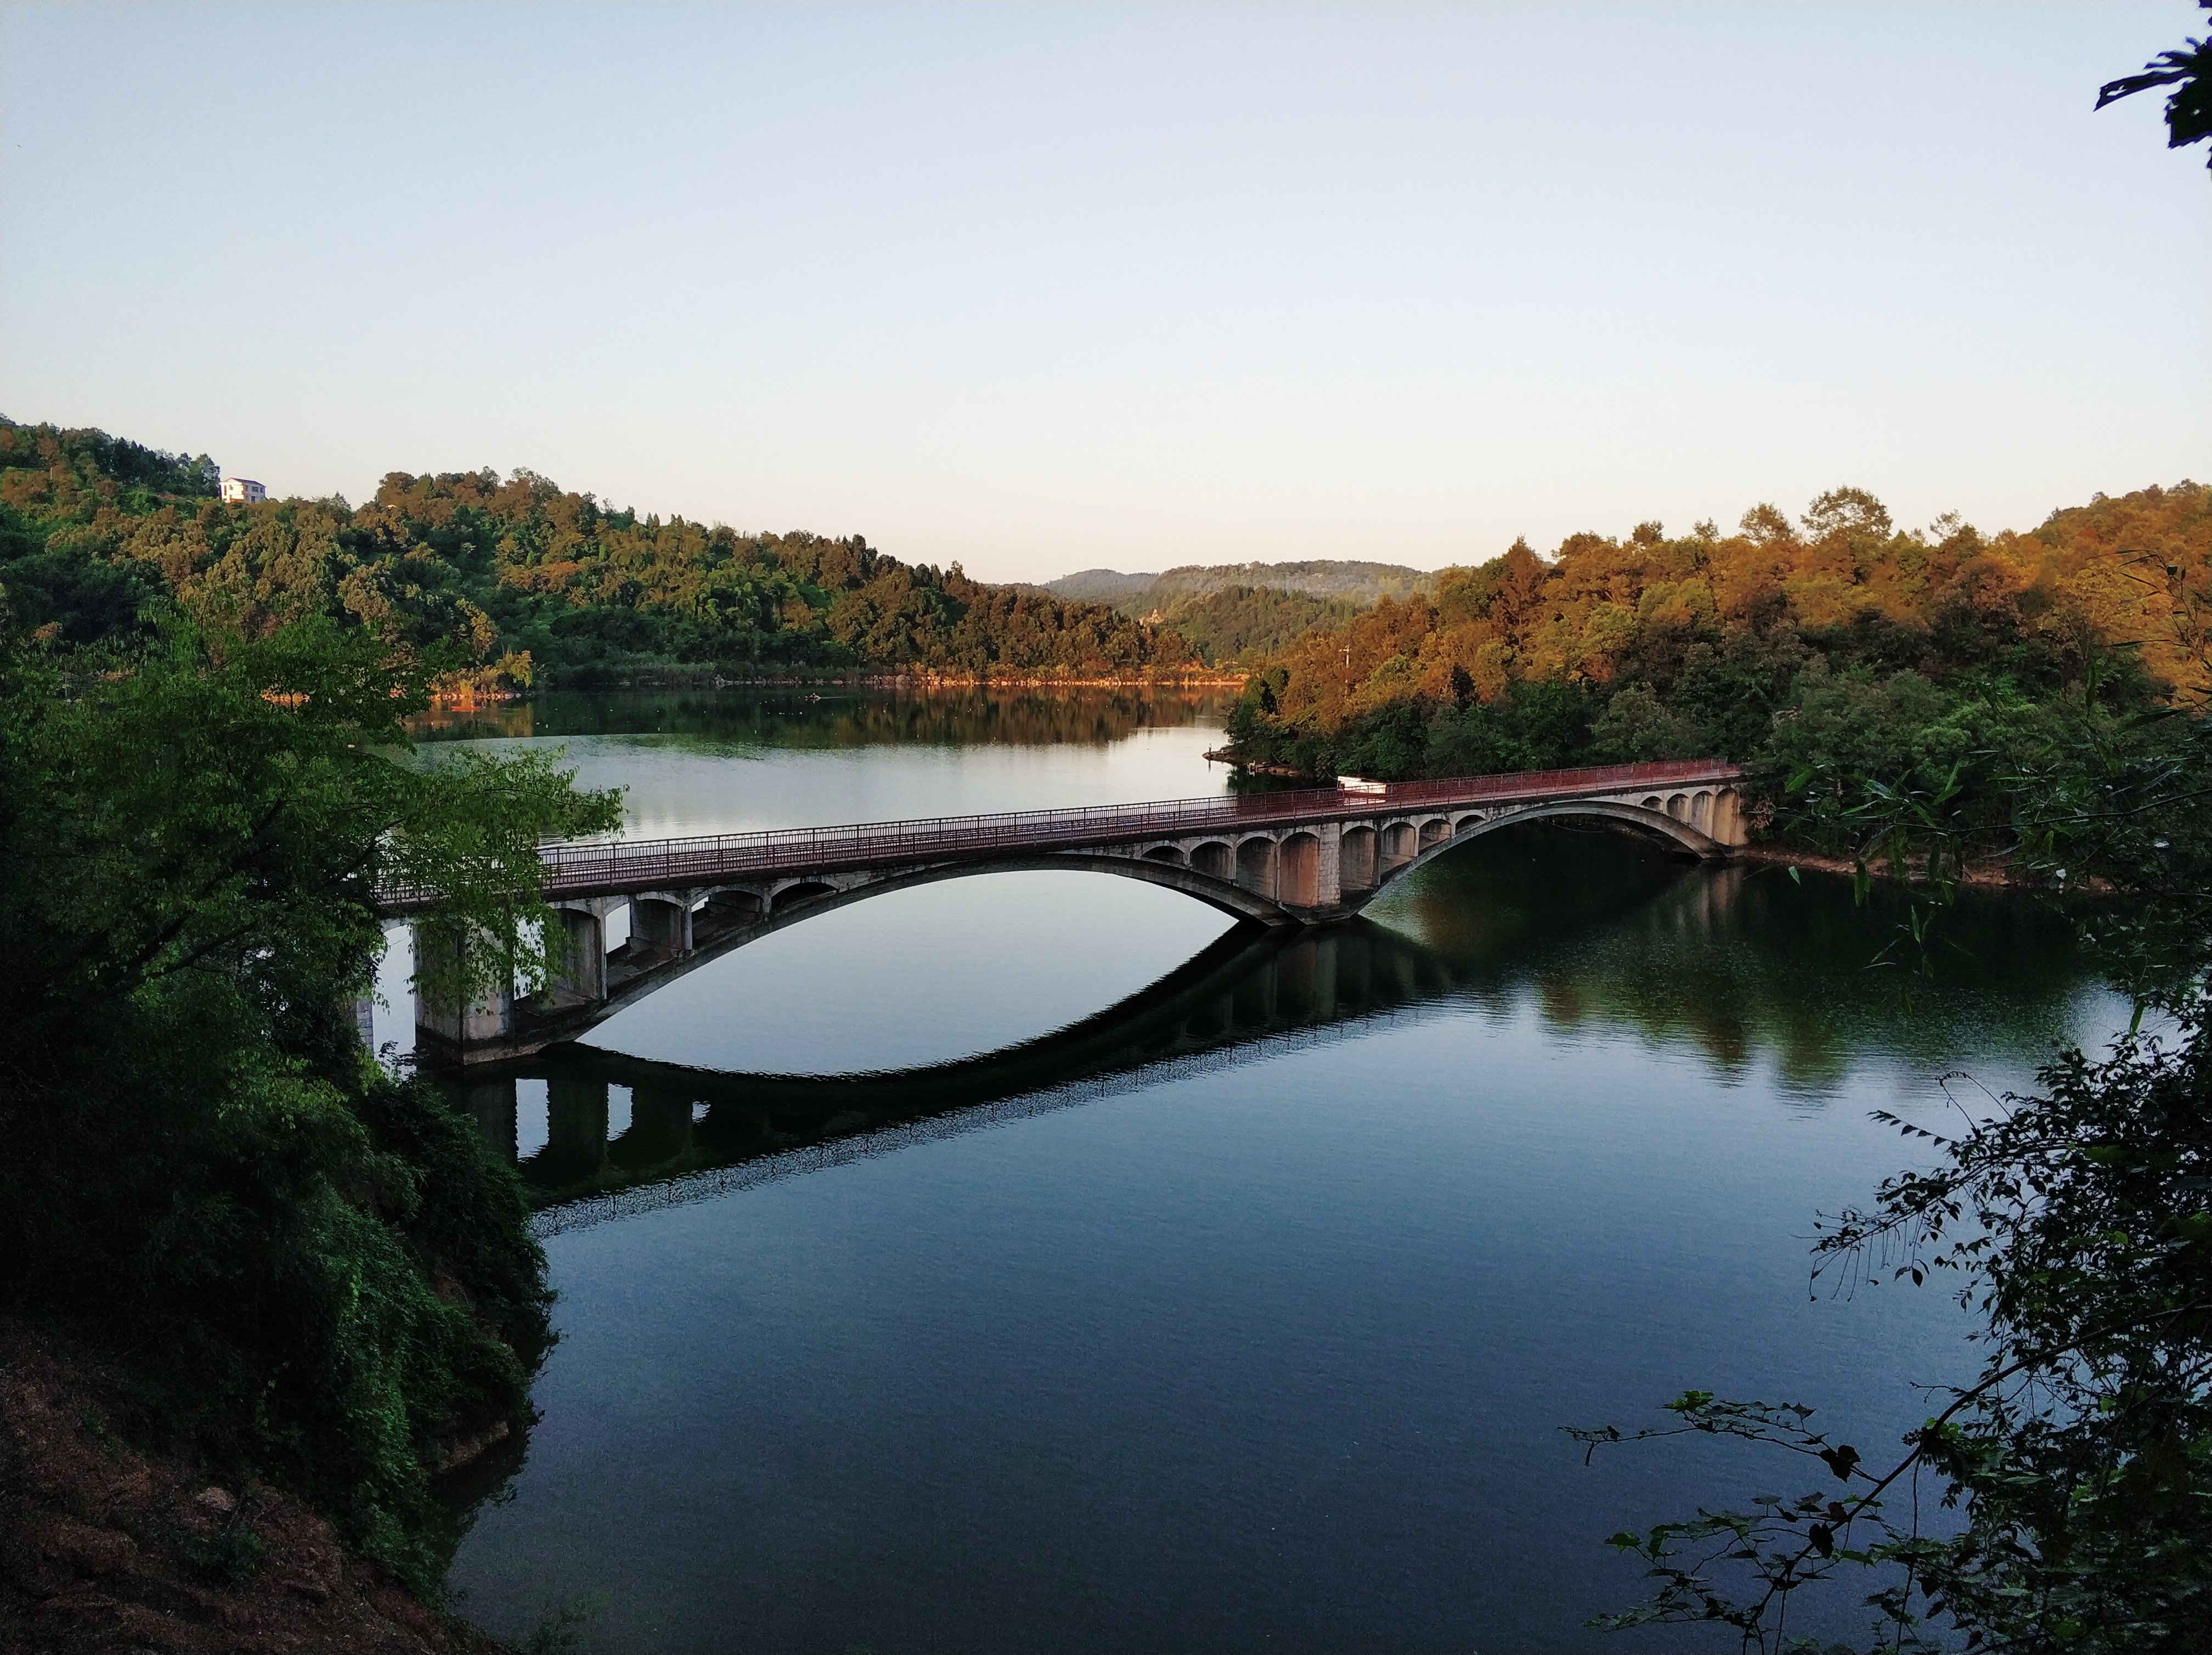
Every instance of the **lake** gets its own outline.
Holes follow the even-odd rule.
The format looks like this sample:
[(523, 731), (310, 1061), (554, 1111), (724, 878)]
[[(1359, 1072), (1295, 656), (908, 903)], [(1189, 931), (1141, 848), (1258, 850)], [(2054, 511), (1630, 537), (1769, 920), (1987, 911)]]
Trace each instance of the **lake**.
[[(561, 1338), (538, 1378), (527, 1438), (458, 1480), (452, 1583), (470, 1617), (515, 1638), (562, 1607), (588, 1606), (581, 1647), (625, 1652), (1584, 1651), (1711, 1647), (1710, 1639), (1584, 1629), (1641, 1591), (1604, 1536), (1802, 1482), (1796, 1469), (1701, 1440), (1616, 1451), (1587, 1468), (1563, 1424), (1641, 1423), (1685, 1387), (1805, 1403), (1876, 1458), (1925, 1413), (1921, 1389), (1970, 1370), (1959, 1312), (1934, 1290), (1809, 1291), (1806, 1242), (1815, 1220), (1922, 1153), (1869, 1111), (1930, 1123), (2028, 1080), (2054, 1039), (2096, 1039), (2126, 1012), (2078, 963), (2060, 920), (2027, 897), (1977, 897), (1956, 916), (1962, 955), (1901, 1009), (1895, 973), (1868, 966), (1901, 916), (1893, 897), (1855, 908), (1847, 881), (1764, 865), (1695, 866), (1626, 832), (1534, 824), (1485, 837), (1415, 872), (1351, 925), (1256, 936), (1176, 892), (1096, 873), (1022, 873), (963, 879), (868, 900), (778, 932), (676, 981), (565, 1051), (452, 1085), (539, 1194)], [(624, 786), (635, 837), (1217, 794), (1220, 699), (1160, 694), (897, 696), (828, 690), (557, 696), (429, 728), (433, 740), (562, 745), (586, 784)], [(404, 947), (387, 958), (379, 1039), (407, 1045)]]

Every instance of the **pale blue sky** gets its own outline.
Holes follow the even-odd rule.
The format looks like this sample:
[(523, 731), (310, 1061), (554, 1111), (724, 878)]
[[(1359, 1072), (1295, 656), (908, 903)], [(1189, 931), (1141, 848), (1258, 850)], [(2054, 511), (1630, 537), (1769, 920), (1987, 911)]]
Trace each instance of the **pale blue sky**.
[(863, 533), (892, 553), (1001, 579), (1255, 557), (1364, 557), (1435, 566), (1656, 516), (1675, 528), (1850, 481), (1877, 491), (1908, 524), (1955, 508), (1986, 527), (2032, 526), (2055, 506), (2212, 471), (2212, 187), (2202, 152), (2166, 153), (2153, 98), (2092, 114), (2095, 87), (2202, 27), (2186, 0), (2148, 4), (927, 7), (5, 5), (0, 30), (0, 410), (201, 452), (281, 491), (366, 496), (383, 472), (527, 466), (606, 500), (750, 527)]

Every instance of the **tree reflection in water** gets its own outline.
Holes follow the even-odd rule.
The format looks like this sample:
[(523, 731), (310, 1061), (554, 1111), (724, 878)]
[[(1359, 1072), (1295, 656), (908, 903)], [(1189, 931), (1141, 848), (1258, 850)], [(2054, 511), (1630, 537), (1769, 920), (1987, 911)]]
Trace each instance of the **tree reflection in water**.
[[(1692, 1040), (1724, 1077), (1769, 1056), (1784, 1090), (1810, 1098), (1832, 1090), (1857, 1056), (1878, 1049), (1931, 1072), (1983, 1056), (2040, 1056), (2069, 1026), (2088, 975), (2064, 918), (2044, 899), (2021, 893), (1966, 891), (1943, 922), (1948, 933), (1934, 981), (1871, 963), (1905, 919), (1910, 897), (1898, 887), (1877, 884), (1864, 908), (1854, 904), (1848, 879), (1763, 863), (1726, 864), (1670, 873), (1665, 849), (1614, 831), (1561, 824), (1494, 837), (1433, 865), (1424, 878), (1370, 913), (1404, 928), (1454, 961), (1465, 992), (1501, 1011), (1529, 994), (1553, 1027), (1636, 1029), (1657, 1041)], [(1899, 989), (1910, 992), (1909, 1013), (1900, 1017)]]
[(1145, 729), (1215, 723), (1234, 693), (1219, 689), (1181, 690), (1171, 685), (1066, 691), (992, 686), (915, 691), (829, 684), (818, 686), (545, 693), (526, 701), (475, 709), (439, 709), (419, 716), (410, 727), (419, 741), (620, 735), (709, 751), (732, 746), (822, 751), (890, 745), (907, 747), (1109, 745)]

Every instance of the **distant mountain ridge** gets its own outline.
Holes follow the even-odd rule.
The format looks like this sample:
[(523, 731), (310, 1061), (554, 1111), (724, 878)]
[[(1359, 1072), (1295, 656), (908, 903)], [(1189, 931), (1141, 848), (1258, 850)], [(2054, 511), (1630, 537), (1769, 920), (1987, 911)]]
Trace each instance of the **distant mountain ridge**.
[(1107, 569), (1084, 569), (1045, 584), (1046, 590), (1064, 599), (1102, 601), (1127, 611), (1164, 607), (1173, 598), (1208, 594), (1232, 588), (1274, 589), (1370, 605), (1384, 596), (1401, 598), (1434, 588), (1438, 575), (1401, 565), (1358, 560), (1323, 560), (1178, 566), (1158, 573), (1126, 573)]

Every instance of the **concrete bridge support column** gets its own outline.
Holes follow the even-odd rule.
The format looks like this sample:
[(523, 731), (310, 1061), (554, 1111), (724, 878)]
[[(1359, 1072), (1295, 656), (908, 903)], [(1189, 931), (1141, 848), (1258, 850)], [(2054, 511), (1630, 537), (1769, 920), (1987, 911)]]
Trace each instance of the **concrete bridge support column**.
[(1741, 794), (1733, 788), (1718, 792), (1714, 797), (1711, 824), (1709, 830), (1710, 835), (1719, 844), (1733, 847), (1747, 843), (1748, 836), (1745, 822)]
[(1301, 831), (1285, 834), (1277, 846), (1276, 901), (1294, 910), (1310, 910), (1321, 905), (1319, 869), (1321, 848), (1318, 836), (1315, 832)]
[(1340, 907), (1343, 900), (1342, 861), (1343, 824), (1331, 820), (1316, 830), (1320, 846), (1316, 873), (1316, 904), (1326, 910)]
[(1264, 835), (1252, 835), (1237, 842), (1235, 850), (1235, 883), (1244, 890), (1270, 899), (1277, 899), (1278, 845), (1273, 837)]
[(1382, 826), (1379, 833), (1378, 875), (1386, 875), (1415, 859), (1419, 849), (1417, 831), (1410, 822), (1399, 821)]
[(692, 914), (689, 901), (682, 893), (656, 894), (635, 897), (631, 904), (631, 935), (634, 943), (641, 944), (669, 958), (681, 958), (693, 951)]
[(416, 969), (416, 1019), (418, 1034), (428, 1034), (431, 1044), (463, 1050), (483, 1042), (501, 1040), (514, 1029), (514, 997), (511, 979), (489, 989), (478, 989), (462, 1004), (459, 996), (426, 996), (422, 985), (425, 977), (458, 970), (468, 962), (455, 956), (493, 950), (495, 959), (504, 952), (491, 935), (471, 927), (466, 934), (452, 924), (428, 920), (414, 925)]
[(1364, 893), (1374, 891), (1379, 881), (1377, 831), (1371, 824), (1334, 824), (1337, 848), (1339, 899), (1346, 890)]
[(604, 916), (594, 905), (589, 908), (564, 906), (556, 909), (565, 933), (565, 954), (553, 964), (549, 986), (557, 998), (564, 995), (589, 1001), (604, 1001), (607, 994)]

